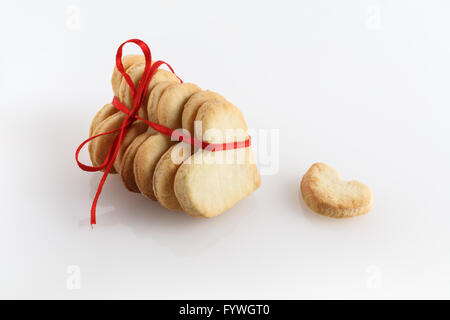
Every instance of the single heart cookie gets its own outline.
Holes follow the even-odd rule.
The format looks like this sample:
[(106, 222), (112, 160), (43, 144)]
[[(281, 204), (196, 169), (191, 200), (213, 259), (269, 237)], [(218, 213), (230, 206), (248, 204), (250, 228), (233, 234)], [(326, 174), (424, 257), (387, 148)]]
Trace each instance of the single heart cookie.
[[(174, 192), (182, 208), (190, 215), (209, 218), (219, 215), (250, 194), (260, 186), (261, 179), (250, 148), (235, 149), (213, 152), (201, 149), (184, 161), (177, 171), (174, 182)], [(246, 123), (239, 109), (227, 101), (217, 101), (203, 106), (199, 109), (195, 121), (202, 121), (203, 140), (210, 143), (218, 143), (242, 141), (248, 138)]]
[(303, 177), (300, 187), (302, 196), (306, 204), (314, 211), (320, 214), (331, 217), (338, 218), (352, 217), (368, 213), (373, 205), (373, 197), (369, 187), (358, 181), (345, 181), (341, 179), (339, 174), (336, 170), (325, 164), (321, 163), (314, 163)]

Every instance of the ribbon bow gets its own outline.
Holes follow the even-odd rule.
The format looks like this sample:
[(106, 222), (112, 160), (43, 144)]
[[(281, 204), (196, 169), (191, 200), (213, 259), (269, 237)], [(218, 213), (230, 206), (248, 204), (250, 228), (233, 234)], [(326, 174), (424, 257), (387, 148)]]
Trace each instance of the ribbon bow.
[[(131, 110), (121, 103), (118, 97), (114, 97), (112, 103), (115, 108), (127, 115), (119, 128), (98, 134), (91, 137), (82, 142), (77, 149), (75, 155), (76, 161), (78, 165), (82, 170), (91, 172), (105, 170), (99, 185), (91, 207), (91, 226), (96, 224), (96, 207), (103, 187), (113, 165), (127, 131), (134, 122), (139, 119), (157, 131), (165, 135), (170, 137), (175, 141), (185, 142), (199, 148), (214, 152), (214, 151), (244, 148), (250, 146), (250, 137), (246, 141), (217, 144), (208, 143), (186, 134), (180, 130), (175, 130), (154, 122), (149, 121), (137, 115), (143, 103), (146, 91), (153, 76), (160, 66), (166, 65), (172, 73), (176, 75), (180, 82), (183, 82), (175, 73), (172, 67), (166, 62), (159, 60), (152, 64), (151, 52), (146, 43), (138, 39), (130, 39), (119, 46), (116, 56), (116, 66), (118, 70), (122, 75), (130, 88), (133, 102)], [(79, 161), (79, 154), (81, 150), (88, 142), (101, 136), (115, 133), (119, 132), (112, 144), (105, 160), (100, 166), (89, 166), (84, 164)], [(125, 71), (122, 62), (122, 52), (123, 46), (128, 43), (133, 43), (138, 45), (141, 49), (145, 58), (145, 68), (141, 79), (136, 87), (130, 77)]]

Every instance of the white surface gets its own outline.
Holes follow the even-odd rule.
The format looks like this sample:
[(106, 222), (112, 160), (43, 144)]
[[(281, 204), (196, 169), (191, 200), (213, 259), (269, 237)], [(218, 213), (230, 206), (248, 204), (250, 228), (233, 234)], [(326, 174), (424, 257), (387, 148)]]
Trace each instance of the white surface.
[[(0, 53), (1, 149), (0, 298), (450, 298), (449, 130), (450, 102), (450, 4), (445, 1), (279, 1), (273, 2), (153, 1), (99, 2), (75, 1), (2, 1), (0, 7), (1, 48)], [(217, 91), (241, 108), (251, 129), (279, 129), (279, 169), (276, 175), (264, 175), (259, 190), (218, 218), (209, 220), (193, 219), (182, 213), (170, 212), (139, 195), (126, 192), (116, 174), (108, 179), (99, 203), (97, 227), (89, 229), (89, 208), (101, 174), (83, 172), (75, 165), (74, 150), (86, 137), (91, 119), (99, 108), (113, 98), (109, 82), (117, 46), (134, 36), (150, 44), (154, 57), (168, 61), (183, 79)], [(371, 186), (376, 203), (369, 215), (347, 220), (334, 220), (316, 215), (306, 208), (298, 197), (299, 180), (312, 163), (322, 161), (336, 168), (347, 179), (358, 179)], [(67, 287), (72, 265), (80, 267), (80, 289)], [(130, 45), (125, 52), (138, 52)]]

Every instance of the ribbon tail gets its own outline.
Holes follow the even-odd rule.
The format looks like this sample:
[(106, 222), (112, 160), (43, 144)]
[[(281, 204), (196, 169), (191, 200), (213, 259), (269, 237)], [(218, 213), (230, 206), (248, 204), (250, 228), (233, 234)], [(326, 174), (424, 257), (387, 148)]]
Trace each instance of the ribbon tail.
[(91, 209), (91, 217), (90, 221), (91, 227), (96, 224), (96, 206), (104, 185), (112, 167), (113, 163), (113, 161), (111, 161), (106, 168), (104, 172), (101, 180), (98, 186), (97, 191), (92, 204)]
[(114, 163), (115, 158), (117, 154), (119, 137), (116, 137), (108, 153), (108, 155), (106, 159), (104, 164), (107, 163), (106, 167), (101, 180), (100, 180), (93, 202), (91, 208), (91, 217), (90, 222), (92, 228), (96, 223), (96, 209), (98, 200), (102, 191), (103, 187), (110, 172)]

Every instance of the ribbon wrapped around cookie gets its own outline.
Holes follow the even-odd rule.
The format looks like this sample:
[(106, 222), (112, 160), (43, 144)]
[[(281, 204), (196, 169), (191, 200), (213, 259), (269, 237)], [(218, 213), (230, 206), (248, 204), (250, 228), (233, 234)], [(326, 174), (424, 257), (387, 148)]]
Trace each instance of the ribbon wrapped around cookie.
[[(82, 142), (76, 150), (75, 155), (76, 161), (78, 165), (82, 170), (91, 172), (104, 170), (102, 178), (98, 186), (91, 208), (91, 217), (90, 221), (91, 225), (96, 224), (96, 206), (103, 187), (108, 176), (111, 170), (127, 131), (136, 120), (140, 120), (158, 132), (169, 137), (174, 141), (184, 142), (196, 147), (212, 152), (216, 151), (236, 149), (249, 147), (251, 143), (250, 137), (244, 141), (231, 142), (227, 143), (208, 143), (186, 134), (182, 130), (173, 129), (157, 123), (150, 121), (139, 116), (138, 112), (144, 102), (144, 98), (149, 84), (159, 67), (166, 65), (173, 74), (182, 82), (182, 81), (175, 73), (172, 67), (166, 62), (159, 60), (152, 63), (152, 58), (150, 50), (146, 43), (138, 39), (130, 39), (119, 46), (116, 56), (116, 65), (117, 69), (126, 81), (131, 91), (132, 99), (132, 107), (130, 111), (115, 95), (111, 104), (118, 110), (126, 115), (121, 126), (119, 128), (94, 135)], [(99, 137), (118, 133), (107, 154), (105, 161), (100, 166), (91, 166), (84, 164), (79, 161), (79, 154), (83, 147), (90, 141)], [(136, 87), (130, 77), (126, 72), (122, 62), (122, 49), (126, 43), (134, 43), (140, 47), (145, 57), (145, 68), (142, 76)]]

